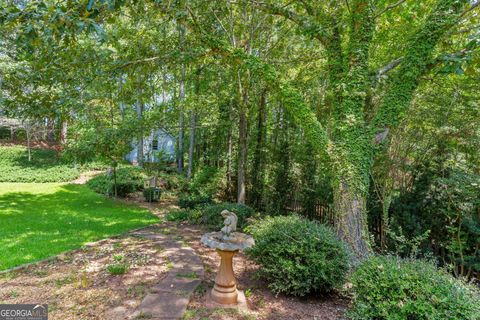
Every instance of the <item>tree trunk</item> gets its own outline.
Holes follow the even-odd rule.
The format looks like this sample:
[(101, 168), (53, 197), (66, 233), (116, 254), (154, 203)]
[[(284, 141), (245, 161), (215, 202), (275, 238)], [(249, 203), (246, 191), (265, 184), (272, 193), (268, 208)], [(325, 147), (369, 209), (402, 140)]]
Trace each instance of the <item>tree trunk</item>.
[(336, 214), (336, 218), (335, 225), (339, 238), (343, 240), (350, 248), (353, 254), (353, 262), (357, 263), (364, 258), (368, 256), (369, 252), (367, 223), (366, 218), (366, 195), (354, 188), (350, 182), (352, 180), (341, 177), (334, 187), (334, 206)]
[(260, 102), (258, 107), (257, 124), (257, 136), (252, 169), (252, 179), (251, 202), (256, 208), (260, 208), (262, 206), (262, 202), (264, 171), (264, 147), (266, 135), (265, 120), (266, 122), (266, 89), (261, 93)]
[[(184, 115), (183, 111), (184, 89), (184, 83), (182, 79), (181, 81), (180, 79), (179, 96), (179, 100), (180, 104), (179, 109), (179, 130), (178, 143), (177, 166), (177, 170), (180, 174), (181, 173), (183, 172), (184, 164)], [(184, 74), (183, 67), (182, 69), (182, 74)], [(182, 78), (183, 79), (183, 75)]]
[[(177, 162), (177, 171), (182, 174), (184, 167), (184, 111), (185, 89), (185, 63), (182, 61), (180, 73), (179, 88), (179, 130)], [(182, 25), (179, 24), (179, 39), (180, 49), (182, 53), (182, 60), (183, 58), (183, 49), (185, 34), (185, 30)]]
[(239, 140), (238, 163), (238, 171), (237, 194), (237, 203), (244, 204), (246, 198), (245, 183), (245, 179), (247, 151), (247, 127), (246, 110), (241, 106), (239, 117)]
[(29, 122), (28, 121), (25, 127), (26, 127), (27, 145), (28, 156), (28, 160), (30, 163), (32, 159), (31, 154), (31, 126)]
[(47, 131), (47, 141), (50, 145), (51, 144), (55, 143), (55, 131), (54, 133), (55, 127), (55, 123), (53, 119), (54, 118), (48, 118)]
[(232, 183), (232, 151), (233, 147), (232, 130), (231, 126), (228, 127), (227, 148), (227, 173), (226, 171), (227, 179), (227, 192), (229, 199), (234, 199)]
[[(140, 124), (140, 131), (138, 136), (138, 140), (137, 157), (138, 165), (143, 168), (144, 160), (144, 147), (143, 126), (144, 125)], [(143, 119), (143, 109), (144, 107), (142, 102), (138, 101), (137, 104), (137, 115), (140, 122), (141, 123)]]
[(60, 138), (61, 145), (64, 146), (66, 144), (68, 128), (68, 123), (65, 119), (62, 123), (61, 133)]
[(117, 198), (117, 175), (116, 164), (115, 162), (112, 166), (113, 179), (114, 183), (114, 197)]
[(192, 175), (193, 165), (194, 149), (195, 143), (196, 119), (196, 115), (195, 111), (192, 111), (191, 118), (190, 133), (189, 154), (188, 164), (187, 173), (187, 179), (191, 179)]

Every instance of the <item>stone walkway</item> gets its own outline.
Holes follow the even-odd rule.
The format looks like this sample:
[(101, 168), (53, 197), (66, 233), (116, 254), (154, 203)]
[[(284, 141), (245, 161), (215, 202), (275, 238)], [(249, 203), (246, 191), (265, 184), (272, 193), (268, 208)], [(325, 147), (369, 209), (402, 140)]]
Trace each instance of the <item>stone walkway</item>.
[(202, 261), (192, 248), (184, 246), (180, 241), (177, 241), (166, 235), (147, 230), (132, 232), (132, 236), (150, 239), (155, 243), (163, 247), (165, 255), (169, 260), (169, 270), (166, 277), (161, 280), (158, 284), (150, 288), (148, 293), (139, 306), (133, 313), (128, 315), (124, 307), (120, 306), (111, 310), (108, 315), (109, 319), (146, 319), (167, 320), (180, 319), (185, 312), (191, 296), (194, 291), (201, 282), (200, 278), (204, 276), (204, 270)]

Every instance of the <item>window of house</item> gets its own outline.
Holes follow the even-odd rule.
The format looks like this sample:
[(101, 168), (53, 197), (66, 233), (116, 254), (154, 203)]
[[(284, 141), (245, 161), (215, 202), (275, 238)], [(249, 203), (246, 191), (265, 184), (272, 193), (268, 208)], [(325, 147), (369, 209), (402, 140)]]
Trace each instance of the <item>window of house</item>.
[(158, 143), (158, 139), (154, 139), (152, 142), (152, 150), (156, 151), (160, 150), (157, 148), (159, 147)]

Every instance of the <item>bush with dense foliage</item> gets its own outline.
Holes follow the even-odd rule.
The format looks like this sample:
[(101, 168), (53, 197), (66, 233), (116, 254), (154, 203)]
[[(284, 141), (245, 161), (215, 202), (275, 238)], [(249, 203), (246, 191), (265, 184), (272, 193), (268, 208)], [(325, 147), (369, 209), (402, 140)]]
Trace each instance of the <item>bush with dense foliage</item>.
[(33, 148), (31, 150), (31, 161), (28, 160), (28, 152), (26, 148), (21, 146), (0, 146), (0, 182), (53, 182), (62, 182), (71, 181), (79, 177), (79, 170), (68, 164), (64, 163), (59, 159), (57, 154), (54, 150)]
[(225, 172), (223, 170), (213, 167), (204, 167), (197, 171), (190, 182), (188, 189), (189, 193), (208, 197), (213, 198), (223, 189), (223, 185), (225, 176)]
[(209, 230), (216, 231), (220, 230), (224, 224), (224, 219), (220, 214), (223, 210), (227, 210), (233, 212), (237, 215), (238, 219), (237, 224), (237, 229), (242, 230), (246, 226), (248, 218), (253, 216), (255, 212), (251, 207), (242, 204), (230, 203), (221, 203), (217, 204), (211, 204), (200, 207), (195, 210), (191, 210), (189, 217), (189, 220), (194, 223), (205, 225)]
[(169, 221), (185, 221), (189, 220), (191, 212), (192, 211), (188, 210), (181, 209), (179, 210), (173, 210), (169, 212), (165, 215), (166, 220)]
[(180, 175), (175, 172), (170, 172), (163, 171), (165, 172), (160, 172), (158, 175), (159, 186), (163, 189), (168, 190), (175, 190), (173, 191), (181, 190), (185, 188), (186, 181), (184, 177), (185, 176)]
[(274, 293), (278, 294), (282, 293), (297, 296), (304, 296), (311, 293), (327, 293), (343, 283), (349, 267), (347, 251), (343, 243), (338, 240), (332, 230), (328, 227), (295, 215), (270, 217), (258, 221), (247, 228), (254, 238), (256, 243), (254, 247), (246, 251), (247, 255), (262, 267), (259, 270), (259, 275), (267, 280), (268, 286)]
[[(143, 190), (144, 180), (146, 176), (142, 168), (131, 166), (124, 167), (117, 168), (117, 196), (124, 197), (131, 193), (138, 191)], [(109, 173), (103, 173), (87, 181), (87, 186), (96, 192), (110, 196), (114, 195), (114, 181), (113, 174)]]
[(443, 270), (437, 269), (433, 263), (421, 260), (409, 260), (391, 256), (379, 256), (370, 258), (359, 266), (352, 276), (353, 291), (354, 295), (353, 301), (354, 305), (350, 314), (353, 319), (430, 319), (434, 320), (455, 319), (476, 320), (480, 319), (480, 297), (479, 292), (453, 277)]
[(184, 194), (179, 197), (178, 205), (179, 203), (180, 208), (188, 209), (192, 209), (198, 206), (204, 205), (212, 203), (212, 198), (209, 196), (205, 195), (185, 194)]
[[(412, 188), (403, 192), (392, 204), (390, 212), (392, 230), (401, 230), (406, 238), (412, 239), (428, 232), (429, 236), (420, 243), (420, 252), (428, 255), (437, 254), (441, 260), (453, 265), (455, 275), (469, 278), (480, 271), (480, 258), (478, 251), (480, 244), (480, 217), (478, 213), (480, 209), (480, 176), (467, 171), (449, 168), (437, 169), (440, 165), (430, 162), (423, 166), (418, 168), (419, 173), (415, 178)], [(405, 255), (406, 251), (399, 254)]]

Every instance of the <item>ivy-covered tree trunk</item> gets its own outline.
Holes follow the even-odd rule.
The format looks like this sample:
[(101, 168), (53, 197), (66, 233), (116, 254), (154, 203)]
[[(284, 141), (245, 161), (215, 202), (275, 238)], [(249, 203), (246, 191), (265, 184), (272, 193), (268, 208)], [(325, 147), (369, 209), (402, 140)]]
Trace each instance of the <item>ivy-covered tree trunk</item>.
[[(351, 3), (352, 14), (350, 24), (349, 45), (347, 49), (348, 66), (341, 80), (344, 89), (336, 95), (342, 96), (342, 100), (333, 105), (333, 116), (335, 120), (335, 125), (333, 129), (333, 139), (335, 143), (331, 151), (334, 168), (333, 190), (334, 194), (335, 222), (338, 236), (348, 244), (357, 260), (367, 256), (369, 251), (366, 218), (366, 193), (368, 182), (369, 158), (369, 144), (365, 137), (366, 127), (364, 112), (365, 99), (370, 85), (368, 67), (370, 45), (373, 35), (372, 0), (358, 0)], [(339, 64), (332, 55), (331, 60), (333, 65)], [(338, 55), (338, 60), (343, 55)], [(336, 71), (339, 68), (331, 68)]]
[(338, 236), (346, 242), (350, 247), (354, 256), (354, 260), (357, 261), (362, 258), (368, 256), (369, 250), (369, 246), (367, 241), (368, 237), (368, 233), (366, 217), (366, 195), (355, 187), (346, 178), (340, 178), (335, 187), (333, 193), (334, 203), (334, 207), (336, 214), (336, 220), (335, 222)]

